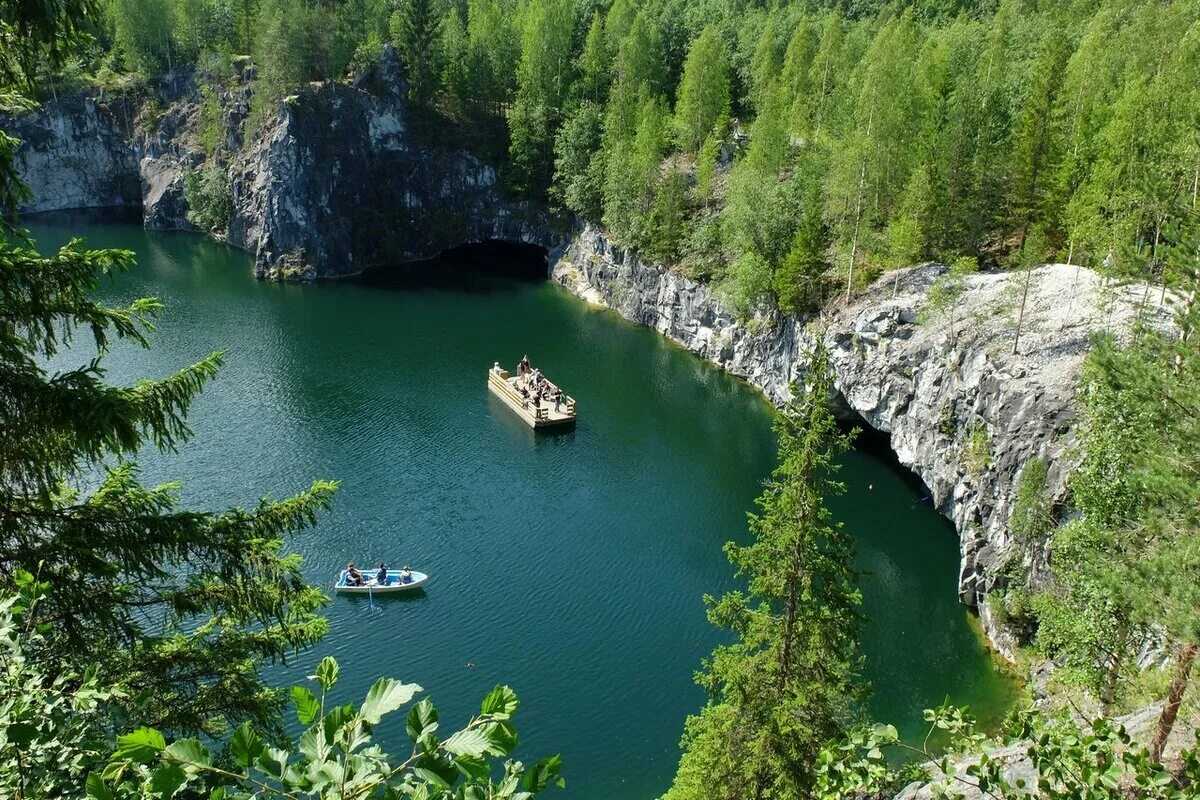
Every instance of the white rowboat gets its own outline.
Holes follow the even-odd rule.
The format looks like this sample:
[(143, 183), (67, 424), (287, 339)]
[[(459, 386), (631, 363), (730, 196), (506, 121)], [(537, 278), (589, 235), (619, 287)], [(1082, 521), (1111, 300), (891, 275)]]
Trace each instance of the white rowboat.
[(428, 580), (429, 575), (416, 571), (409, 571), (407, 581), (402, 576), (403, 570), (388, 570), (386, 584), (379, 584), (375, 578), (376, 571), (363, 571), (364, 577), (368, 579), (364, 585), (356, 586), (347, 584), (347, 570), (342, 570), (339, 574), (334, 587), (335, 592), (366, 594), (376, 594), (400, 592), (414, 590), (425, 584)]

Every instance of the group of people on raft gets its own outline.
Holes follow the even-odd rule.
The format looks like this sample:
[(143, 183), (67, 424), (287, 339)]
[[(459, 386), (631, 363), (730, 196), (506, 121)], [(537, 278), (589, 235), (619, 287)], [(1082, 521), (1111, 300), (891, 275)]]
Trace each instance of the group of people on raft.
[(532, 368), (528, 356), (524, 355), (518, 364), (514, 386), (524, 399), (531, 401), (536, 408), (540, 408), (543, 401), (549, 402), (553, 400), (555, 413), (560, 411), (564, 396), (563, 391), (546, 380), (539, 369)]
[[(349, 562), (346, 571), (346, 586), (366, 586), (369, 579), (356, 566), (355, 562)], [(385, 563), (381, 562), (374, 577), (375, 585), (384, 586), (389, 583), (388, 569)], [(411, 568), (406, 565), (402, 570), (399, 577), (400, 583), (407, 583), (411, 578)]]

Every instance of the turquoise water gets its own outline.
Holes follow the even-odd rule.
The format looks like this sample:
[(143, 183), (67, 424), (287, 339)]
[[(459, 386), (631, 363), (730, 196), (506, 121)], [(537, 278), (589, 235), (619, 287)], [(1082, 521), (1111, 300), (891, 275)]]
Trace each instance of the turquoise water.
[[(345, 561), (408, 563), (432, 576), (426, 592), (413, 598), (334, 598), (328, 609), (332, 632), (320, 647), (268, 672), (274, 682), (301, 681), (319, 658), (332, 652), (342, 664), (342, 698), (358, 700), (379, 674), (420, 682), (438, 705), (445, 725), (465, 721), (494, 683), (508, 682), (522, 698), (520, 758), (563, 753), (570, 800), (655, 797), (671, 783), (684, 718), (704, 701), (691, 675), (721, 636), (706, 623), (701, 597), (736, 585), (721, 544), (745, 537), (745, 516), (775, 460), (769, 408), (754, 390), (652, 333), (584, 304), (553, 284), (467, 274), (434, 283), (411, 281), (400, 288), (354, 284), (280, 285), (253, 281), (247, 256), (191, 235), (143, 232), (136, 224), (38, 220), (32, 225), (42, 247), (60, 245), (72, 231), (96, 246), (134, 249), (140, 267), (103, 289), (111, 302), (152, 294), (166, 302), (152, 351), (118, 348), (108, 360), (110, 380), (122, 383), (166, 374), (218, 348), (227, 350), (227, 366), (193, 407), (195, 438), (178, 456), (144, 458), (148, 480), (183, 479), (185, 500), (199, 508), (253, 503), (260, 494), (287, 495), (319, 476), (343, 481), (332, 511), (294, 542), (312, 582), (329, 585)], [(868, 626), (863, 648), (875, 693), (870, 712), (918, 736), (921, 709), (949, 697), (991, 720), (1003, 712), (1013, 692), (982, 647), (956, 597), (957, 543), (953, 532), (896, 468), (858, 450), (844, 459), (848, 493), (832, 505), (858, 539)], [(580, 422), (572, 433), (536, 436), (486, 392), (485, 372), (495, 359), (511, 365), (525, 352), (579, 402)], [(401, 719), (379, 730), (384, 743), (406, 748)]]

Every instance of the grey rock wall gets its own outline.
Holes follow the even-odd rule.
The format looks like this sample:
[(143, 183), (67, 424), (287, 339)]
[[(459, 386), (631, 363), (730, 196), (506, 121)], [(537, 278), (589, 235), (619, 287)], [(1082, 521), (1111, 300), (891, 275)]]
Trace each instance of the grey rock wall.
[[(235, 209), (221, 238), (252, 253), (258, 277), (285, 279), (335, 278), (355, 274), (370, 266), (430, 258), (460, 244), (498, 239), (555, 247), (565, 242), (565, 235), (553, 232), (542, 206), (508, 198), (494, 169), (478, 158), (443, 142), (421, 146), (410, 133), (403, 71), (393, 49), (387, 47), (375, 71), (354, 84), (320, 83), (282, 101), (249, 141), (243, 141), (250, 92), (243, 87), (219, 91), (225, 138), (220, 164), (227, 170)], [(186, 172), (204, 164), (207, 157), (197, 143), (200, 108), (198, 91), (190, 79), (180, 77), (160, 87), (161, 112), (144, 115), (140, 129), (134, 126), (137, 108), (131, 101), (110, 106), (90, 96), (47, 103), (39, 110), (3, 123), (22, 143), (17, 155), (18, 168), (34, 194), (23, 210), (31, 212), (102, 206), (141, 206), (146, 228), (195, 229), (188, 221), (183, 185)]]
[[(713, 287), (639, 259), (609, 241), (598, 228), (586, 227), (551, 265), (552, 278), (585, 299), (652, 328), (755, 385), (777, 404), (787, 399), (789, 383), (803, 380), (807, 353), (820, 334), (829, 350), (842, 416), (888, 434), (899, 461), (923, 480), (937, 509), (953, 521), (960, 535), (961, 566), (957, 581), (961, 601), (978, 609), (990, 640), (1009, 658), (1015, 641), (990, 613), (984, 596), (1003, 586), (1005, 565), (1014, 558), (1036, 573), (1046, 556), (1014, 543), (1007, 530), (1014, 489), (1021, 470), (1035, 457), (1049, 461), (1051, 490), (1062, 499), (1072, 438), (1072, 404), (1079, 372), (1093, 333), (1104, 328), (1124, 332), (1148, 296), (1136, 286), (1108, 292), (1097, 274), (1068, 265), (1049, 265), (1034, 271), (1018, 353), (1014, 353), (1016, 275), (983, 273), (972, 277), (957, 310), (921, 321), (929, 288), (944, 267), (930, 264), (888, 274), (848, 306), (835, 306), (818, 320), (767, 315), (739, 323), (727, 309)], [(985, 431), (987, 463), (972, 471), (963, 455), (973, 430)], [(1148, 314), (1162, 321), (1169, 315), (1150, 302)]]
[(16, 165), (32, 194), (20, 209), (29, 212), (55, 211), (69, 209), (137, 206), (141, 197), (133, 132), (136, 109), (133, 103), (123, 100), (107, 101), (97, 96), (88, 94), (69, 96), (19, 116), (0, 119), (0, 128), (21, 140), (16, 156)]

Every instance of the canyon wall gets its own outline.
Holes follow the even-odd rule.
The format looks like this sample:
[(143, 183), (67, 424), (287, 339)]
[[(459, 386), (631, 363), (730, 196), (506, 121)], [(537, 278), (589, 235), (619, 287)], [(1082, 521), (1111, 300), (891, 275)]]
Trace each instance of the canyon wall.
[(261, 125), (249, 125), (249, 88), (242, 86), (217, 91), (222, 142), (209, 154), (199, 144), (202, 101), (187, 76), (169, 81), (150, 105), (85, 96), (47, 103), (36, 112), (2, 120), (5, 129), (22, 141), (15, 160), (33, 195), (22, 210), (32, 212), (107, 206), (141, 207), (147, 228), (196, 230), (188, 220), (184, 176), (211, 163), (226, 172), (233, 208), (226, 226), (215, 235), (252, 254), (258, 277), (297, 279), (333, 278), (356, 274), (370, 266), (430, 258), (459, 244), (497, 239), (556, 247), (566, 236), (553, 230), (544, 209), (533, 203), (512, 201), (506, 194), (493, 168), (464, 150), (415, 141), (405, 103), (406, 86), (398, 58), (388, 46), (376, 68), (352, 84), (322, 83), (283, 100)]
[(835, 406), (846, 420), (887, 433), (898, 460), (924, 481), (935, 507), (953, 522), (960, 535), (961, 564), (956, 586), (963, 602), (978, 609), (989, 638), (1009, 658), (1016, 642), (984, 599), (988, 593), (1003, 590), (1010, 562), (1035, 575), (1044, 568), (1046, 553), (1011, 538), (1008, 528), (1014, 490), (1022, 468), (1037, 458), (1049, 464), (1049, 487), (1056, 500), (1063, 499), (1072, 438), (1072, 403), (1083, 360), (1095, 331), (1127, 331), (1139, 307), (1148, 305), (1151, 316), (1164, 321), (1168, 316), (1141, 287), (1106, 290), (1100, 277), (1091, 271), (1068, 265), (1049, 265), (1033, 271), (1018, 350), (1013, 352), (1020, 274), (979, 274), (971, 277), (956, 308), (934, 315), (927, 310), (928, 289), (945, 268), (931, 264), (887, 274), (849, 304), (834, 303), (821, 317), (803, 320), (767, 312), (743, 323), (732, 316), (713, 287), (640, 259), (610, 242), (600, 230), (587, 226), (551, 264), (552, 278), (582, 298), (656, 330), (760, 388), (777, 405), (788, 399), (790, 382), (803, 381), (806, 355), (819, 335), (830, 352), (836, 390)]

